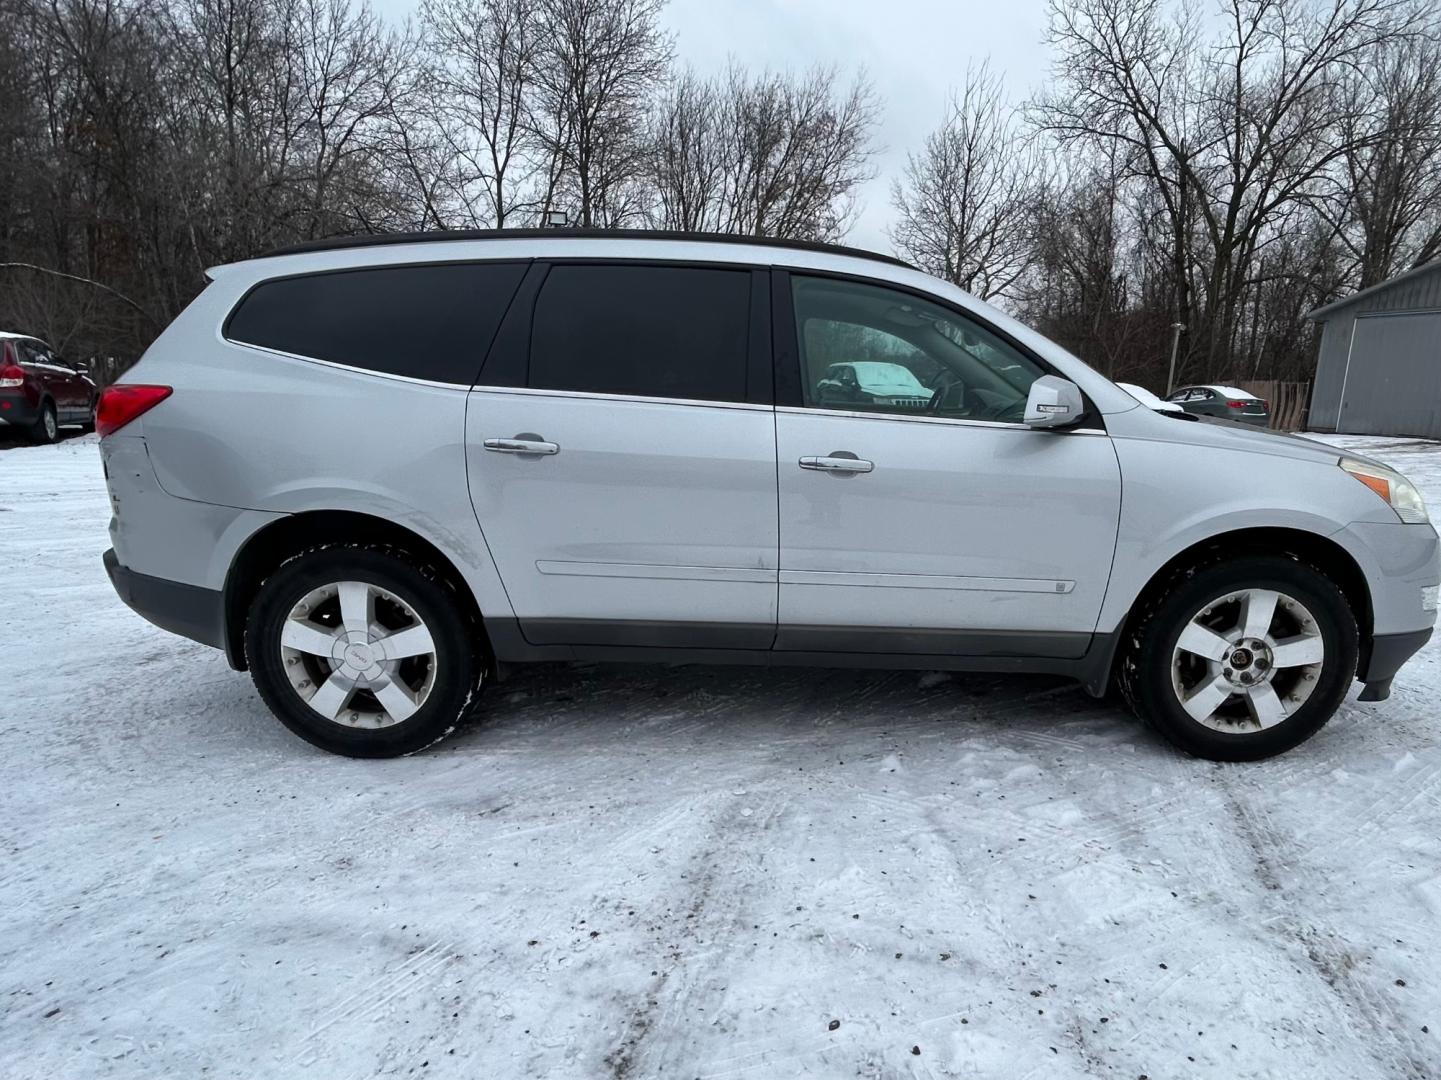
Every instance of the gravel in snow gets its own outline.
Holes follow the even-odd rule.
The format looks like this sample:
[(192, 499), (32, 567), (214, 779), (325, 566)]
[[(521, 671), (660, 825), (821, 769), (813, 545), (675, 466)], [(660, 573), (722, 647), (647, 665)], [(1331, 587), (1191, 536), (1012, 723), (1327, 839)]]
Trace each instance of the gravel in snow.
[[(1108, 704), (1054, 679), (719, 668), (540, 667), (490, 689), (484, 721), (424, 755), (383, 763), (330, 758), (287, 734), (220, 654), (152, 629), (115, 598), (100, 566), (108, 511), (93, 438), (0, 452), (0, 1075), (7, 1078), (198, 1077), (1045, 1077), (1426, 1077), (1441, 1074), (1441, 652), (1434, 643), (1403, 671), (1387, 704), (1349, 703), (1319, 737), (1271, 763), (1225, 767), (1181, 757)], [(1393, 461), (1441, 508), (1441, 446), (1407, 440), (1333, 439)]]

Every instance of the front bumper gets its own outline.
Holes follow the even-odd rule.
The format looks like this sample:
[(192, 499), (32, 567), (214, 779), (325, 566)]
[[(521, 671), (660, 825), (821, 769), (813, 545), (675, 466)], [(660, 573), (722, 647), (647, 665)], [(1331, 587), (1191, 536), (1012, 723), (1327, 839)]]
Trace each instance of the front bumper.
[(114, 550), (104, 552), (103, 561), (115, 591), (132, 610), (160, 628), (215, 648), (225, 649), (226, 640), (223, 592), (138, 573), (121, 564)]
[(1397, 522), (1355, 522), (1331, 536), (1349, 552), (1363, 571), (1370, 594), (1372, 634), (1362, 642), (1357, 678), (1366, 685), (1360, 700), (1373, 701), (1385, 700), (1396, 672), (1430, 640), (1436, 618), (1436, 589), (1441, 580), (1441, 542), (1432, 526)]
[(1432, 627), (1408, 633), (1377, 635), (1372, 638), (1368, 655), (1363, 656), (1358, 678), (1364, 685), (1359, 701), (1382, 701), (1389, 697), (1392, 680), (1401, 667), (1430, 640), (1433, 632)]

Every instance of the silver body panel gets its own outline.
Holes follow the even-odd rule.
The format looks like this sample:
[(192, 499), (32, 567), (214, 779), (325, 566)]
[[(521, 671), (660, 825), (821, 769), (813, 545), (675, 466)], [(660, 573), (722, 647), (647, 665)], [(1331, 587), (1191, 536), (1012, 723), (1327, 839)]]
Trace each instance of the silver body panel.
[[(585, 643), (588, 623), (632, 623), (631, 644), (665, 644), (664, 623), (706, 622), (731, 625), (738, 633), (728, 647), (769, 648), (776, 619), (777, 541), (774, 410), (591, 395), (478, 389), (470, 395), (465, 437), (475, 518), (500, 572), (512, 610), (531, 644)], [(546, 455), (487, 453), (483, 440), (537, 434), (558, 444), (558, 452)]]
[[(740, 651), (955, 653), (1080, 656), (1094, 634), (1112, 634), (1158, 569), (1190, 545), (1241, 528), (1286, 527), (1330, 538), (1353, 556), (1369, 584), (1377, 634), (1429, 627), (1419, 593), (1441, 579), (1436, 533), (1429, 525), (1401, 525), (1391, 509), (1336, 466), (1337, 451), (1317, 443), (1224, 424), (1181, 422), (1156, 414), (1055, 344), (957, 289), (910, 269), (830, 253), (708, 242), (554, 238), (376, 246), (260, 259), (215, 270), (213, 284), (165, 331), (124, 381), (173, 385), (173, 396), (102, 443), (117, 504), (115, 547), (122, 563), (144, 573), (218, 590), (245, 539), (286, 515), (333, 509), (376, 516), (422, 536), (455, 563), (488, 622), (516, 624), (531, 646), (589, 643), (598, 623), (630, 627), (627, 645), (684, 644)], [(1040, 431), (1017, 425), (428, 383), (231, 343), (222, 336), (225, 317), (253, 284), (277, 275), (412, 262), (572, 258), (688, 261), (826, 271), (923, 290), (1001, 329), (1082, 388), (1104, 429)], [(558, 449), (544, 454), (489, 452), (485, 440), (543, 437)], [(874, 464), (866, 473), (798, 463), (840, 451)], [(690, 624), (716, 633), (666, 633)]]
[[(1080, 655), (1100, 613), (1114, 547), (1122, 485), (1115, 455), (1107, 437), (1034, 431), (1017, 425), (915, 420), (897, 416), (782, 408), (776, 418), (781, 530), (780, 647), (820, 648), (830, 636), (819, 628), (902, 628), (910, 630), (995, 630), (1078, 635), (1069, 645)], [(832, 475), (800, 468), (801, 456), (850, 452), (875, 466), (866, 474)]]
[(222, 590), (231, 564), (244, 542), (265, 526), (281, 518), (283, 514), (245, 509), (175, 496), (161, 488), (144, 438), (122, 433), (101, 440), (100, 450), (111, 501), (112, 515), (109, 528), (111, 544), (122, 564), (143, 574), (211, 590)]

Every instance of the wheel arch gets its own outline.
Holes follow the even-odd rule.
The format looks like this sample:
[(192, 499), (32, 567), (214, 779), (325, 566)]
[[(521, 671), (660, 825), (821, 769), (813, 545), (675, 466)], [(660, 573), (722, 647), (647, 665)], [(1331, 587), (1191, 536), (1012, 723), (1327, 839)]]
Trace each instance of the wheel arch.
[(246, 618), (257, 592), (267, 577), (293, 556), (307, 550), (334, 544), (370, 544), (398, 549), (433, 565), (444, 577), (472, 625), (489, 663), (493, 655), (476, 595), (453, 560), (433, 542), (413, 530), (385, 518), (349, 510), (317, 510), (288, 515), (270, 523), (253, 533), (237, 551), (226, 576), (224, 591), (225, 652), (233, 669), (245, 671), (244, 640)]
[(1289, 557), (1315, 567), (1338, 586), (1356, 618), (1360, 643), (1358, 670), (1365, 671), (1373, 641), (1373, 612), (1370, 588), (1360, 564), (1341, 544), (1321, 534), (1289, 527), (1260, 526), (1231, 530), (1202, 539), (1179, 551), (1157, 569), (1136, 594), (1112, 636), (1110, 654), (1104, 667), (1104, 681), (1099, 686), (1088, 684), (1092, 692), (1102, 692), (1114, 677), (1117, 665), (1125, 651), (1124, 646), (1135, 623), (1153, 597), (1186, 571), (1239, 557), (1261, 555)]

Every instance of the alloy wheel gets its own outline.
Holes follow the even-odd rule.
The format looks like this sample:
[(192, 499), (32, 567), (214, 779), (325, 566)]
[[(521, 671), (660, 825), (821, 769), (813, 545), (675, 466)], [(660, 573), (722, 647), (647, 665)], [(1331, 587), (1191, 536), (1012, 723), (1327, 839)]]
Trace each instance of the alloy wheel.
[(1316, 618), (1298, 599), (1272, 589), (1256, 588), (1230, 592), (1210, 601), (1186, 623), (1173, 650), (1171, 665), (1172, 685), (1182, 709), (1194, 720), (1216, 731), (1242, 734), (1272, 728), (1300, 709), (1315, 689), (1326, 660), (1326, 647)]
[(437, 681), (437, 651), (431, 632), (414, 608), (396, 594), (366, 582), (340, 581), (310, 591), (292, 606), (280, 633), (281, 662), (292, 687), (311, 709), (326, 719), (350, 727), (380, 729), (404, 722), (424, 705)]

